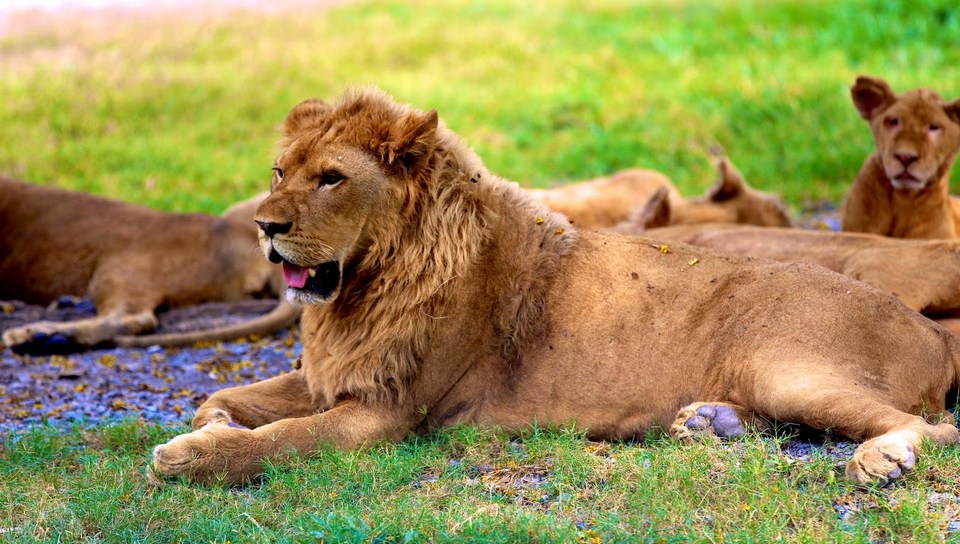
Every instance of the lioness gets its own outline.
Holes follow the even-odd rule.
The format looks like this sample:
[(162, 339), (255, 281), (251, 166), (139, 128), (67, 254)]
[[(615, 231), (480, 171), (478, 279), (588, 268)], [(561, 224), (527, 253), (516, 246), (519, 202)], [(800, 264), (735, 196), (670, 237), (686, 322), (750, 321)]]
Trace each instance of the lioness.
[(177, 214), (161, 212), (84, 193), (25, 183), (0, 175), (0, 299), (17, 299), (36, 304), (46, 304), (62, 295), (88, 296), (94, 300), (97, 317), (67, 322), (37, 322), (3, 332), (3, 344), (19, 352), (57, 351), (95, 345), (109, 340), (128, 347), (156, 344), (177, 345), (205, 339), (213, 340), (278, 329), (293, 322), (299, 309), (281, 300), (275, 310), (258, 319), (214, 330), (162, 335), (134, 336), (152, 331), (158, 323), (154, 311), (161, 306), (178, 306), (213, 301), (232, 301), (260, 294), (279, 294), (285, 289), (281, 272), (263, 260), (256, 248), (256, 226), (251, 219), (262, 196), (233, 206), (222, 218), (201, 214)]
[(875, 141), (876, 151), (866, 159), (847, 196), (842, 215), (842, 230), (872, 233), (901, 238), (951, 238), (960, 236), (960, 201), (948, 194), (950, 171), (960, 147), (960, 100), (946, 102), (936, 92), (926, 89), (916, 89), (897, 96), (883, 79), (861, 76), (851, 88), (852, 99), (861, 116), (868, 121)]
[(242, 482), (263, 472), (265, 462), (314, 451), (324, 443), (349, 449), (380, 440), (398, 441), (412, 433), (462, 423), (494, 424), (517, 429), (533, 424), (576, 424), (595, 438), (637, 437), (658, 426), (683, 439), (699, 434), (731, 436), (743, 433), (743, 423), (758, 417), (805, 424), (863, 440), (848, 464), (847, 475), (856, 482), (894, 478), (913, 465), (924, 437), (938, 444), (957, 444), (958, 431), (945, 408), (945, 395), (960, 376), (960, 340), (879, 290), (819, 267), (750, 261), (680, 244), (664, 253), (651, 239), (576, 229), (514, 185), (491, 174), (464, 142), (438, 120), (437, 114), (398, 104), (381, 91), (352, 89), (334, 106), (313, 99), (296, 105), (285, 120), (283, 150), (276, 160), (270, 195), (256, 211), (263, 254), (282, 264), (291, 296), (303, 303), (301, 369), (256, 384), (220, 390), (199, 407), (193, 421), (195, 430), (154, 448), (152, 467), (158, 475), (177, 475), (201, 481)]
[(673, 211), (670, 224), (690, 224), (712, 222), (725, 222), (769, 226), (791, 226), (789, 211), (784, 203), (773, 195), (750, 188), (726, 158), (718, 158), (716, 164), (720, 175), (716, 184), (703, 197), (683, 198), (667, 176), (654, 171), (638, 169), (625, 170), (608, 177), (573, 183), (549, 189), (527, 189), (533, 196), (553, 210), (565, 214), (577, 227), (600, 228), (615, 227), (627, 221), (643, 207), (652, 195), (659, 190), (665, 193), (671, 204)]
[(867, 283), (896, 296), (910, 308), (936, 319), (950, 331), (960, 335), (960, 321), (954, 317), (960, 315), (960, 240), (904, 240), (869, 234), (775, 228), (761, 228), (750, 226), (722, 224), (703, 224), (665, 227), (645, 231), (644, 235), (657, 240), (688, 243), (722, 252), (787, 262), (816, 264), (847, 276)]

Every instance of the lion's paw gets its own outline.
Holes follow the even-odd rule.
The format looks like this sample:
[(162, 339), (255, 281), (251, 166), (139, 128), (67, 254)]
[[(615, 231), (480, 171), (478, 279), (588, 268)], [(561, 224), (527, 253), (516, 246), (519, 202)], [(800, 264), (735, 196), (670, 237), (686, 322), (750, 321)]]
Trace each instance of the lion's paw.
[(14, 353), (35, 355), (68, 353), (76, 350), (78, 345), (74, 338), (44, 323), (38, 323), (6, 330), (2, 336), (3, 344), (9, 347)]
[(873, 482), (882, 483), (898, 478), (913, 467), (917, 458), (916, 447), (906, 434), (912, 431), (903, 431), (885, 434), (866, 441), (857, 448), (846, 467), (846, 475), (852, 481), (859, 484), (865, 484)]
[(705, 437), (733, 438), (743, 436), (745, 432), (744, 425), (737, 414), (736, 409), (729, 405), (721, 403), (694, 403), (680, 410), (671, 428), (671, 435), (676, 439), (688, 442)]
[(162, 477), (183, 477), (193, 480), (204, 482), (242, 483), (260, 472), (260, 459), (256, 454), (256, 448), (249, 430), (243, 430), (212, 422), (198, 430), (177, 436), (165, 444), (154, 447), (152, 467), (155, 474)]
[(238, 428), (244, 428), (235, 424), (227, 411), (220, 408), (206, 409), (202, 405), (194, 417), (191, 424), (194, 429), (199, 429), (209, 425), (225, 425)]

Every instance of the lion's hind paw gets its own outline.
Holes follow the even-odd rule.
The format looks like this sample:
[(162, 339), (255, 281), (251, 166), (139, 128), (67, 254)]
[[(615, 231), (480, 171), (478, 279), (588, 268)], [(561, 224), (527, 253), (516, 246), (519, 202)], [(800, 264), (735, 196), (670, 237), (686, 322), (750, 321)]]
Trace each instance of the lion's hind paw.
[(3, 341), (14, 353), (21, 355), (46, 355), (71, 353), (77, 351), (80, 346), (70, 335), (60, 332), (39, 330), (34, 331), (27, 327), (9, 330), (4, 334)]
[(671, 428), (671, 435), (678, 440), (688, 441), (708, 437), (716, 437), (728, 439), (744, 436), (745, 432), (744, 425), (734, 407), (721, 403), (695, 403), (680, 410)]
[(900, 477), (914, 466), (917, 458), (916, 448), (903, 432), (895, 432), (879, 436), (866, 441), (857, 448), (846, 467), (846, 474), (849, 479), (858, 484), (877, 483), (885, 483)]

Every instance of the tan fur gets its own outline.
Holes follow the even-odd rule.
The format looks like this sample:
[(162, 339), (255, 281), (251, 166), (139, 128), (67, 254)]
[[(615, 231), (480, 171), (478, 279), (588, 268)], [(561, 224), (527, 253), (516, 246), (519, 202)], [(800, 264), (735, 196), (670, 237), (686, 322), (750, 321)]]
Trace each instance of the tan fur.
[[(960, 315), (960, 240), (904, 240), (868, 234), (758, 227), (718, 224), (661, 227), (646, 231), (643, 235), (667, 242), (683, 242), (727, 253), (790, 262), (817, 264), (895, 295), (910, 308), (934, 318)], [(945, 320), (953, 331), (955, 319)]]
[(862, 76), (857, 79), (851, 90), (853, 102), (864, 119), (869, 122), (877, 150), (867, 158), (848, 193), (843, 211), (842, 230), (872, 233), (901, 238), (951, 238), (960, 236), (960, 200), (948, 195), (950, 172), (960, 146), (960, 100), (946, 102), (936, 93), (927, 89), (916, 89), (897, 96), (883, 79)]
[[(292, 296), (304, 301), (302, 369), (259, 383), (217, 392), (196, 411), (193, 431), (154, 448), (153, 471), (203, 481), (243, 482), (263, 472), (265, 462), (313, 452), (326, 443), (347, 449), (461, 423), (495, 424), (518, 430), (533, 424), (577, 425), (594, 438), (639, 438), (655, 428), (693, 428), (687, 419), (710, 403), (744, 418), (797, 422), (867, 441), (854, 454), (847, 472), (855, 482), (892, 478), (911, 466), (923, 439), (955, 445), (959, 435), (945, 414), (945, 395), (959, 381), (960, 341), (887, 294), (819, 267), (751, 261), (677, 243), (666, 253), (651, 239), (577, 229), (514, 186), (492, 175), (462, 141), (429, 113), (396, 103), (378, 90), (361, 89), (348, 92), (334, 107), (305, 102), (291, 111), (271, 193), (257, 211), (264, 254), (284, 261)], [(296, 289), (305, 266), (319, 274)], [(698, 430), (719, 433), (719, 420)]]
[(36, 334), (63, 334), (82, 347), (116, 339), (122, 345), (180, 344), (200, 340), (223, 340), (236, 333), (269, 332), (294, 321), (299, 310), (283, 300), (269, 315), (240, 327), (232, 326), (198, 333), (129, 337), (152, 331), (158, 323), (154, 311), (161, 306), (173, 307), (212, 301), (235, 301), (259, 294), (278, 294), (284, 285), (278, 268), (263, 260), (256, 250), (256, 227), (251, 218), (263, 195), (235, 206), (222, 217), (194, 214), (164, 213), (93, 195), (25, 183), (0, 176), (0, 226), (4, 234), (0, 239), (0, 299), (17, 299), (44, 305), (62, 295), (92, 297), (97, 309), (97, 317), (69, 322), (37, 322), (3, 332), (3, 344), (12, 348), (31, 341)]
[(636, 215), (654, 194), (661, 191), (671, 204), (673, 213), (669, 224), (692, 224), (708, 222), (724, 222), (771, 226), (791, 226), (788, 208), (777, 197), (749, 187), (733, 166), (723, 157), (716, 162), (720, 175), (715, 186), (703, 197), (683, 198), (667, 176), (654, 171), (635, 169), (622, 171), (608, 177), (573, 183), (549, 189), (527, 189), (530, 194), (553, 210), (565, 214), (577, 227), (592, 228), (608, 228), (636, 222)]
[(637, 206), (628, 219), (613, 227), (616, 232), (635, 233), (648, 229), (676, 225), (733, 223), (775, 227), (790, 227), (792, 223), (786, 206), (774, 195), (751, 189), (731, 161), (726, 156), (717, 156), (715, 162), (718, 174), (718, 182), (705, 199), (674, 200), (669, 193), (661, 189), (651, 194), (646, 202)]

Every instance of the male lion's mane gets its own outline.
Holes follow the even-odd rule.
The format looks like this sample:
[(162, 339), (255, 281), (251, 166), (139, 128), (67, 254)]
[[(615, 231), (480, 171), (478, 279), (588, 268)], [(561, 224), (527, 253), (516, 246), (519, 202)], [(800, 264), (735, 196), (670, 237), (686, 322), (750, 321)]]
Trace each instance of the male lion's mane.
[[(310, 353), (317, 358), (304, 366), (311, 391), (329, 403), (348, 395), (371, 403), (404, 400), (417, 373), (421, 354), (431, 339), (430, 321), (447, 319), (446, 309), (457, 303), (465, 282), (485, 281), (477, 257), (489, 249), (513, 252), (514, 266), (507, 274), (494, 275), (489, 291), (510, 294), (498, 298), (497, 336), (504, 339), (498, 349), (511, 367), (519, 364), (524, 340), (542, 333), (545, 290), (562, 257), (574, 242), (574, 231), (565, 217), (549, 211), (513, 185), (493, 182), (494, 177), (461, 139), (440, 123), (433, 138), (424, 138), (399, 155), (392, 143), (416, 128), (403, 123), (423, 116), (417, 110), (391, 102), (381, 91), (361, 88), (348, 91), (333, 108), (321, 102), (288, 118), (283, 127), (286, 146), (303, 137), (336, 137), (337, 141), (363, 146), (402, 179), (403, 206), (399, 218), (386, 218), (378, 225), (361, 260), (344, 273), (343, 293), (328, 306), (306, 306), (303, 336), (315, 342)], [(490, 240), (494, 224), (515, 219), (501, 217), (498, 211), (504, 205), (510, 208), (519, 206), (539, 210), (536, 229), (518, 225), (512, 240)]]

